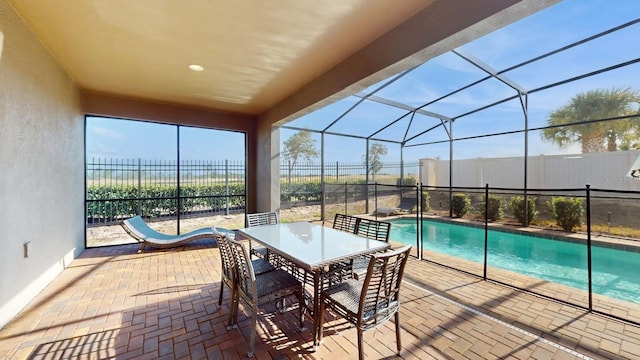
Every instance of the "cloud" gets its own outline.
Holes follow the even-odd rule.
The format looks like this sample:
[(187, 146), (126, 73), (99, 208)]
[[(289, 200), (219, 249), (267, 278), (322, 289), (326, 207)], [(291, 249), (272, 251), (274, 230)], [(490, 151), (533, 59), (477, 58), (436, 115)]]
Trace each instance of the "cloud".
[(87, 125), (87, 129), (90, 134), (98, 138), (102, 138), (106, 140), (116, 141), (117, 140), (123, 140), (127, 138), (124, 134), (111, 128), (104, 127), (100, 126), (93, 126)]
[(101, 143), (95, 143), (88, 145), (86, 151), (88, 159), (95, 158), (119, 158), (123, 157), (122, 151), (120, 151), (112, 146)]

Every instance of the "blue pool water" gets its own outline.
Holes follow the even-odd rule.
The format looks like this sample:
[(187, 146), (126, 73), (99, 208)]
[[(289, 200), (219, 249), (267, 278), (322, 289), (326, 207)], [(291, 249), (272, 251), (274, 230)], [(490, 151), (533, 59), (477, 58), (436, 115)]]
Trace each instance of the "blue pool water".
[[(488, 266), (499, 268), (588, 291), (587, 249), (584, 244), (534, 237), (499, 231), (489, 231), (488, 240)], [(592, 245), (593, 292), (626, 301), (640, 303), (640, 253)], [(425, 220), (422, 225), (424, 249), (464, 259), (482, 264), (484, 260), (484, 228), (478, 228)], [(390, 238), (394, 241), (416, 245), (416, 219), (399, 219), (392, 221)]]

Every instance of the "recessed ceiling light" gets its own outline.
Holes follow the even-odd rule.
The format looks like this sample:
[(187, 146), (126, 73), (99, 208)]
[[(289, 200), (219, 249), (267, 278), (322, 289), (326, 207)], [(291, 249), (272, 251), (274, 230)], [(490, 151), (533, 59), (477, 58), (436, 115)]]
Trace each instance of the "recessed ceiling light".
[(196, 64), (191, 64), (190, 63), (189, 68), (193, 71), (199, 72), (204, 71), (204, 67), (200, 65)]

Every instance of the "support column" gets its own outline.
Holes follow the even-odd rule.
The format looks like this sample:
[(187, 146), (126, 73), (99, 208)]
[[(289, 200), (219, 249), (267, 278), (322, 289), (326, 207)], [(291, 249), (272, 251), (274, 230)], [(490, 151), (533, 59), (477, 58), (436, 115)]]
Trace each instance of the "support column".
[(256, 212), (278, 211), (280, 208), (280, 149), (279, 128), (272, 126), (270, 122), (262, 120), (258, 124), (257, 132), (256, 173), (256, 191), (255, 195), (256, 199)]

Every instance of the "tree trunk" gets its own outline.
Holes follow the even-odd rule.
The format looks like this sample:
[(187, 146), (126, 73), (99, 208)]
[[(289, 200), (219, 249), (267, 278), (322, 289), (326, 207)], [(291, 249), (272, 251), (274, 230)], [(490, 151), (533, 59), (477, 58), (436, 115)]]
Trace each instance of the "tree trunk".
[(582, 138), (582, 153), (602, 152), (606, 152), (605, 141), (604, 136), (592, 136), (594, 137)]
[(607, 135), (607, 151), (612, 152), (617, 151), (617, 144), (616, 139), (617, 141), (616, 133), (612, 131), (610, 131)]

